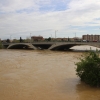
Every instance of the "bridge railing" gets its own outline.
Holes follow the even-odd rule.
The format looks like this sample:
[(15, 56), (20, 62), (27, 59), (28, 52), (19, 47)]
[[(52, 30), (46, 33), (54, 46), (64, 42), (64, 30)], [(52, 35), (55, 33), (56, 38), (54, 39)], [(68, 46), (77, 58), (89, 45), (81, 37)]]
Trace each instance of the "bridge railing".
[(2, 45), (6, 45), (15, 44), (56, 44), (54, 43), (59, 44), (67, 44), (65, 43), (70, 44), (87, 44), (85, 45), (92, 44), (100, 44), (100, 42), (81, 42), (83, 41), (79, 42), (71, 41), (72, 42), (66, 41), (67, 42), (62, 41), (64, 42), (59, 41), (61, 42), (58, 41), (54, 42), (56, 41), (51, 41), (47, 42), (45, 41), (39, 42), (40, 41), (36, 42), (26, 43), (25, 42), (15, 43), (11, 42), (13, 43), (9, 43), (5, 42), (7, 43), (2, 43)]

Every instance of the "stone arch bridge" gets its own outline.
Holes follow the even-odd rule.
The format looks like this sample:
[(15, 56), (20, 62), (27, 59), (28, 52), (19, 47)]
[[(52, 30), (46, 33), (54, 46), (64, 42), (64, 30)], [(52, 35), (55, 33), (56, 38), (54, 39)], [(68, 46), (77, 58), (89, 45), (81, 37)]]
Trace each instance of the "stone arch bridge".
[(3, 46), (8, 49), (33, 49), (34, 50), (39, 49), (40, 50), (44, 49), (53, 50), (69, 50), (71, 47), (79, 45), (88, 45), (100, 48), (100, 43), (98, 42), (35, 42), (33, 43), (4, 43)]

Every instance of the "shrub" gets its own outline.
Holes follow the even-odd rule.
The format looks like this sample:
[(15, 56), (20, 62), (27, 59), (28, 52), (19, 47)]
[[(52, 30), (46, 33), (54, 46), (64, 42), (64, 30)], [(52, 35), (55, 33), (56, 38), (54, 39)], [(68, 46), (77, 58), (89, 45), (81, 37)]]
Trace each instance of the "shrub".
[(0, 49), (2, 49), (2, 43), (0, 41)]
[(76, 63), (77, 66), (76, 71), (77, 72), (76, 75), (78, 75), (81, 79), (83, 81), (88, 84), (92, 86), (100, 86), (100, 61), (99, 52), (98, 51), (94, 52), (95, 51), (91, 51), (87, 53), (82, 55), (79, 62)]

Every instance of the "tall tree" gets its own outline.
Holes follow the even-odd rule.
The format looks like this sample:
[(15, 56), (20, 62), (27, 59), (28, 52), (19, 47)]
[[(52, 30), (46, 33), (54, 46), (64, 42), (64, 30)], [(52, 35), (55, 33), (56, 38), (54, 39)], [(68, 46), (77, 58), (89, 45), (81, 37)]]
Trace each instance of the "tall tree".
[(22, 42), (23, 41), (21, 37), (20, 38), (20, 42)]

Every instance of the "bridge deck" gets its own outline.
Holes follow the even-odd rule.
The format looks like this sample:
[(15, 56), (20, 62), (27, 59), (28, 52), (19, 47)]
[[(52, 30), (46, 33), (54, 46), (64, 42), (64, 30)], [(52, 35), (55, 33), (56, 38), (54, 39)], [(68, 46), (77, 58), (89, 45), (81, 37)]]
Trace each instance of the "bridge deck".
[(22, 46), (22, 48), (26, 46), (27, 48), (38, 49), (48, 49), (52, 50), (57, 49), (55, 50), (60, 49), (68, 49), (74, 46), (79, 45), (88, 45), (100, 48), (100, 43), (98, 42), (36, 42), (32, 43), (6, 43), (2, 45), (5, 46), (9, 49), (12, 48), (12, 49), (16, 47), (16, 48), (19, 47), (21, 48)]

